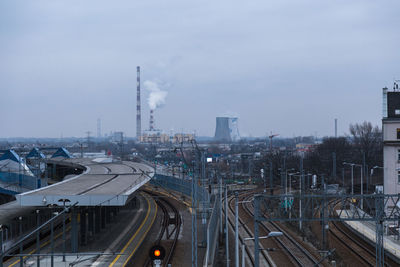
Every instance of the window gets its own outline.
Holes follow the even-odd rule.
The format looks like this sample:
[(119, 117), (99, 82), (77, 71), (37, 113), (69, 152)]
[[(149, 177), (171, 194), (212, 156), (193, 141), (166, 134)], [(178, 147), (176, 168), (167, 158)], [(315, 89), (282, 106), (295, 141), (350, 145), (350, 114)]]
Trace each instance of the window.
[(398, 149), (398, 161), (400, 161), (400, 149)]
[(398, 172), (398, 183), (400, 183), (400, 169)]
[(400, 109), (395, 109), (395, 115), (400, 115)]
[(397, 139), (400, 139), (400, 128), (397, 128)]

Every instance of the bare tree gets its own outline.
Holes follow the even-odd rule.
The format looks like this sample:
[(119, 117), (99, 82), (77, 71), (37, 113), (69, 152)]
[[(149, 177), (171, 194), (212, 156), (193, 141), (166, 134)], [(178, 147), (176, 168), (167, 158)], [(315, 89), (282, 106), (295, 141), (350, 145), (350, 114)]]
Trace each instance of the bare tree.
[(364, 121), (363, 123), (359, 124), (350, 124), (349, 130), (350, 130), (355, 148), (358, 153), (357, 158), (353, 160), (361, 162), (363, 158), (363, 154), (365, 154), (365, 161), (369, 166), (376, 165), (381, 165), (382, 159), (382, 131), (378, 126), (374, 126), (369, 122)]

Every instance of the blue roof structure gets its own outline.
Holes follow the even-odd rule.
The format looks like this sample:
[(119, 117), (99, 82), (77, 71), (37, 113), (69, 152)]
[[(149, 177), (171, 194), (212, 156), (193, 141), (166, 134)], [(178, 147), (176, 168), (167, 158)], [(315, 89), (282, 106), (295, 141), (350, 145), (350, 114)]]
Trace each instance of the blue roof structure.
[(41, 158), (41, 159), (45, 158), (45, 156), (39, 149), (35, 147), (35, 148), (32, 149), (26, 157), (27, 158)]
[(13, 150), (8, 150), (0, 157), (0, 161), (3, 160), (7, 160), (7, 159), (20, 163), (21, 161), (21, 159), (17, 153)]
[(69, 152), (69, 151), (62, 147), (60, 147), (52, 156), (51, 158), (61, 157), (66, 158), (72, 158), (72, 156)]

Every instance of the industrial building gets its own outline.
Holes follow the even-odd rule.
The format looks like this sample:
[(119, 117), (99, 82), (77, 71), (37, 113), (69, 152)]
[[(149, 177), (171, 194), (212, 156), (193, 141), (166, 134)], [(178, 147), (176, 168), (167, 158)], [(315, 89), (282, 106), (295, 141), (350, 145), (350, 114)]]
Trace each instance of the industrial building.
[(195, 139), (195, 138), (194, 134), (189, 134), (179, 133), (174, 135), (170, 135), (159, 132), (161, 131), (156, 131), (152, 130), (154, 131), (145, 131), (145, 132), (141, 137), (140, 135), (139, 141), (142, 143), (169, 143), (178, 144), (183, 142), (185, 143), (190, 142), (190, 141)]
[(234, 142), (239, 140), (240, 138), (238, 127), (238, 118), (236, 117), (216, 117), (216, 128), (214, 140), (221, 142)]
[(400, 193), (400, 92), (396, 83), (393, 91), (388, 91), (388, 88), (383, 88), (383, 115), (382, 124), (383, 138), (384, 184), (384, 194), (396, 194)]

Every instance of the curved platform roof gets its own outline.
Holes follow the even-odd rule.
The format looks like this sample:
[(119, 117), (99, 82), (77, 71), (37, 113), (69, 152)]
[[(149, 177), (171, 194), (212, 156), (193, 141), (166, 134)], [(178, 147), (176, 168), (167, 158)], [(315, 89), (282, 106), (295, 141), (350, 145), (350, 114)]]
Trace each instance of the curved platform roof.
[(101, 160), (85, 159), (53, 159), (52, 161), (57, 164), (73, 166), (77, 164), (83, 166), (86, 170), (81, 174), (58, 183), (39, 189), (20, 194), (16, 196), (18, 203), (22, 206), (44, 206), (55, 205), (62, 206), (65, 199), (66, 205), (89, 206), (123, 206), (134, 192), (150, 180), (154, 173), (153, 168), (143, 164), (129, 161), (109, 162), (102, 162)]

